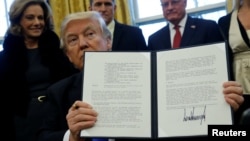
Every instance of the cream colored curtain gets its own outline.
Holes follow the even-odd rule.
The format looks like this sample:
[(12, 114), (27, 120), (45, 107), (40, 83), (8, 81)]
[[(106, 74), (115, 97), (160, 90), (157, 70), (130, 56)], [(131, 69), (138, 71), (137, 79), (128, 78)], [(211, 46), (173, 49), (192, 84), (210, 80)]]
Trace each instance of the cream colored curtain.
[[(60, 26), (62, 21), (65, 16), (71, 13), (83, 11), (87, 11), (90, 4), (89, 5), (89, 0), (49, 0), (53, 14), (53, 18), (55, 31), (59, 36), (60, 34)], [(116, 20), (117, 20), (122, 23), (127, 24), (131, 24), (131, 18), (129, 10), (128, 0), (116, 0), (117, 8), (115, 16)]]
[(128, 0), (116, 0), (116, 4), (117, 6), (116, 10), (115, 19), (120, 22), (126, 24), (131, 25), (132, 21), (130, 12), (129, 8), (129, 4)]
[(233, 6), (234, 0), (227, 0), (226, 2), (227, 6), (226, 4), (227, 9), (227, 13), (231, 12), (233, 8)]

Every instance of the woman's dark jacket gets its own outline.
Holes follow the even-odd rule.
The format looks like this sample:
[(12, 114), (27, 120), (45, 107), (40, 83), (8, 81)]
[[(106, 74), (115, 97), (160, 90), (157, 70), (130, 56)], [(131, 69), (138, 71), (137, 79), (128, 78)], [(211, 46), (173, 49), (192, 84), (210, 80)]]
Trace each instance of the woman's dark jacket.
[[(1, 108), (4, 109), (2, 112), (6, 116), (6, 120), (10, 122), (11, 115), (15, 114), (23, 116), (26, 114), (27, 108), (30, 98), (29, 94), (28, 85), (25, 74), (28, 64), (26, 47), (24, 42), (24, 38), (20, 36), (16, 36), (12, 34), (6, 34), (3, 45), (3, 51), (0, 52), (0, 90), (1, 100), (0, 98), (2, 104)], [(41, 55), (42, 63), (47, 66), (48, 66), (51, 72), (51, 83), (55, 82), (72, 74), (76, 72), (72, 65), (66, 56), (60, 48), (60, 41), (57, 35), (52, 31), (45, 31), (41, 36), (39, 40), (39, 50)], [(3, 103), (8, 103), (5, 107)]]
[(229, 74), (230, 80), (235, 80), (235, 78), (233, 72), (233, 53), (229, 43), (229, 30), (230, 26), (231, 14), (233, 13), (230, 13), (226, 15), (221, 17), (218, 21), (218, 24), (221, 30), (223, 36), (227, 44), (228, 48), (228, 55), (229, 69), (230, 67)]

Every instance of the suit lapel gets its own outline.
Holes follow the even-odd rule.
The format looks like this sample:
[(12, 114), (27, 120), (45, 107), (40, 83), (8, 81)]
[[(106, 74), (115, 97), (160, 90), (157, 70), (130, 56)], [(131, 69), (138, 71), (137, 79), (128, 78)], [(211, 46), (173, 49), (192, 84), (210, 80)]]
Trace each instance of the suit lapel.
[(166, 46), (163, 48), (170, 49), (172, 48), (171, 42), (170, 31), (169, 23), (167, 26), (165, 26), (163, 30), (165, 30), (161, 33), (167, 33), (167, 34), (162, 36), (163, 38), (163, 42), (162, 40), (163, 44), (167, 44), (165, 45), (167, 46), (163, 45)]
[(79, 72), (79, 75), (78, 73), (76, 77), (75, 75), (75, 79), (73, 79), (72, 85), (70, 89), (71, 91), (69, 95), (70, 98), (68, 99), (72, 102), (70, 103), (74, 103), (74, 101), (78, 100), (82, 100), (82, 88), (83, 84), (82, 86), (83, 82), (83, 72)]
[(122, 34), (123, 30), (121, 25), (116, 21), (115, 22), (115, 26), (113, 38), (112, 49), (116, 50), (118, 47), (119, 40)]
[(181, 42), (181, 46), (189, 46), (189, 42), (191, 41), (196, 30), (197, 26), (194, 21), (193, 21), (191, 17), (188, 16), (184, 31)]

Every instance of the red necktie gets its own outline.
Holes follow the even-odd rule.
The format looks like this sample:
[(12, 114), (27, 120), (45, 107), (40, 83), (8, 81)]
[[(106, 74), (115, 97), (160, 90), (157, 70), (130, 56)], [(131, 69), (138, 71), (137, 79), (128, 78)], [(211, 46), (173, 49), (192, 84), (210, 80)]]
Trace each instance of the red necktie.
[(174, 28), (176, 32), (174, 37), (173, 44), (173, 48), (179, 48), (180, 46), (181, 38), (181, 34), (179, 28), (180, 26), (179, 25), (175, 25)]

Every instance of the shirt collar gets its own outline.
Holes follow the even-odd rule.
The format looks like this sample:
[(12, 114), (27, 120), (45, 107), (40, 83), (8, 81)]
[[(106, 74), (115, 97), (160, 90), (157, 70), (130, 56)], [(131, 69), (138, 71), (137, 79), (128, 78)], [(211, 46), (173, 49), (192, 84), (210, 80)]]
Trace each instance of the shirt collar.
[(107, 27), (111, 33), (111, 38), (113, 42), (114, 29), (115, 27), (115, 21), (113, 19), (107, 26)]
[(115, 21), (113, 19), (107, 26), (108, 28), (111, 32), (113, 34), (114, 29), (115, 25)]
[[(182, 28), (184, 28), (187, 20), (187, 14), (185, 14), (184, 18), (180, 21), (179, 26)], [(173, 24), (169, 22), (168, 22), (170, 26), (169, 25), (170, 29), (173, 29), (174, 28), (174, 24)]]

